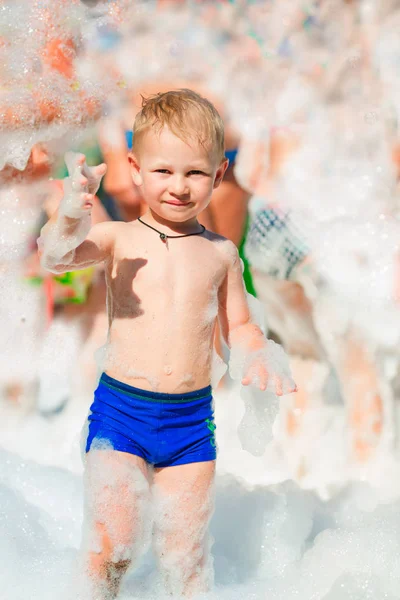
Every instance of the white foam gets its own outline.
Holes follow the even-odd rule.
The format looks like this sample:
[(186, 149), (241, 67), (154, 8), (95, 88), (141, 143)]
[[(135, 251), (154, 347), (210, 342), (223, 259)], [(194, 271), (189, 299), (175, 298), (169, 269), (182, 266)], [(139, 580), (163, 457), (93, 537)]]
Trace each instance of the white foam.
[[(23, 170), (34, 143), (61, 138), (86, 116), (74, 101), (73, 86), (57, 77), (46, 79), (46, 92), (61, 98), (66, 122), (50, 124), (32, 119), (32, 98), (28, 87), (41, 79), (38, 58), (44, 37), (60, 30), (48, 26), (42, 10), (54, 10), (55, 23), (64, 23), (66, 40), (73, 30), (87, 55), (78, 57), (78, 84), (101, 95), (109, 85), (105, 74), (117, 72), (117, 90), (129, 89), (117, 102), (110, 98), (110, 106), (123, 107), (132, 89), (155, 77), (185, 76), (212, 86), (226, 101), (228, 118), (247, 139), (267, 143), (272, 125), (301, 124), (302, 145), (277, 184), (278, 197), (293, 211), (293, 218), (306, 235), (315, 256), (316, 274), (309, 282), (318, 329), (330, 351), (336, 335), (344, 336), (350, 321), (376, 350), (376, 360), (392, 388), (398, 369), (399, 310), (390, 294), (395, 273), (398, 230), (396, 218), (383, 225), (379, 216), (396, 216), (395, 174), (387, 150), (386, 126), (397, 132), (387, 113), (398, 114), (399, 85), (397, 73), (396, 12), (387, 8), (387, 20), (375, 43), (366, 30), (352, 30), (353, 23), (367, 23), (378, 4), (365, 1), (360, 4), (360, 19), (348, 12), (359, 7), (336, 0), (313, 6), (307, 27), (302, 3), (251, 3), (251, 37), (244, 3), (204, 6), (196, 2), (172, 12), (154, 13), (155, 3), (120, 2), (91, 14), (79, 3), (6, 3), (1, 17), (2, 35), (13, 44), (3, 47), (2, 83), (13, 86), (9, 99), (21, 107), (22, 128), (1, 131), (0, 169), (7, 162)], [(302, 436), (289, 436), (284, 421), (288, 398), (279, 407), (269, 392), (253, 394), (228, 380), (225, 392), (215, 392), (219, 460), (216, 487), (216, 510), (211, 523), (216, 590), (206, 594), (207, 600), (394, 600), (400, 598), (399, 461), (397, 445), (382, 446), (368, 463), (361, 465), (349, 461), (345, 442), (346, 416), (342, 403), (313, 405), (302, 421)], [(50, 422), (35, 414), (24, 414), (3, 401), (0, 407), (1, 454), (0, 485), (0, 522), (1, 594), (8, 600), (48, 600), (77, 597), (70, 584), (80, 542), (83, 496), (79, 436), (91, 397), (75, 397), (64, 413)], [(2, 205), (1, 259), (9, 262), (2, 274), (2, 380), (11, 377), (32, 383), (36, 375), (40, 324), (35, 324), (39, 295), (21, 285), (21, 260), (30, 219), (9, 209), (20, 197), (13, 190)], [(165, 597), (152, 554), (145, 555), (136, 572), (128, 575), (119, 598), (153, 600)], [(369, 43), (385, 85), (360, 102), (360, 48), (340, 46), (360, 37)], [(72, 249), (55, 228), (49, 247), (54, 256), (56, 245), (65, 258)], [(239, 166), (240, 179), (248, 187), (251, 162), (244, 151)], [(233, 357), (232, 374), (241, 379), (247, 356)], [(263, 354), (266, 365), (288, 372), (282, 358)], [(73, 244), (87, 236), (87, 222)], [(398, 428), (395, 406), (391, 417), (394, 431)], [(29, 321), (29, 334), (22, 336), (24, 321)], [(340, 99), (329, 104), (333, 88)], [(323, 379), (316, 369), (312, 385)], [(384, 106), (374, 106), (383, 91)], [(28, 35), (30, 24), (40, 36)], [(225, 368), (219, 364), (215, 382)], [(118, 6), (126, 13), (120, 23)], [(296, 478), (299, 484), (287, 483), (287, 478)], [(143, 484), (133, 476), (133, 487)], [(103, 52), (105, 41), (113, 50)], [(80, 39), (81, 26), (88, 36)], [(109, 359), (116, 361), (111, 347)], [(254, 454), (243, 452), (242, 444)]]

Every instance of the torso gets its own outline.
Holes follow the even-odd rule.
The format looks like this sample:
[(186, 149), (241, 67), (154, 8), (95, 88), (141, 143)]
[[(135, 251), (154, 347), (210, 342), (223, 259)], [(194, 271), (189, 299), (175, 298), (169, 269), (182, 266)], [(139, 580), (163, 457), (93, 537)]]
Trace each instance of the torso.
[(226, 276), (228, 263), (224, 247), (226, 242), (223, 238), (207, 231), (202, 235), (168, 240), (168, 245), (161, 241), (158, 234), (137, 222), (115, 224), (118, 229), (113, 259), (109, 261), (106, 272), (108, 288), (109, 342), (107, 348), (104, 369), (107, 374), (134, 387), (168, 393), (184, 393), (202, 388), (210, 384), (213, 339), (218, 309), (218, 293)]

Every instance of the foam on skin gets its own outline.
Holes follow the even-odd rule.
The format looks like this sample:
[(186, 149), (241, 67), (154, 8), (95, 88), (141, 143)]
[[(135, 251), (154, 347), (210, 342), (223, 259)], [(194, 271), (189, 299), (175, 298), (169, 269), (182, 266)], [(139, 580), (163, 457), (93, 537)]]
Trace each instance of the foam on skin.
[(44, 227), (38, 240), (38, 247), (41, 254), (41, 263), (44, 268), (52, 272), (64, 272), (74, 259), (74, 250), (86, 239), (91, 227), (91, 213), (89, 201), (96, 193), (100, 185), (104, 170), (99, 173), (98, 169), (88, 167), (81, 154), (67, 153), (65, 159), (69, 175), (64, 181), (64, 193), (54, 222)]

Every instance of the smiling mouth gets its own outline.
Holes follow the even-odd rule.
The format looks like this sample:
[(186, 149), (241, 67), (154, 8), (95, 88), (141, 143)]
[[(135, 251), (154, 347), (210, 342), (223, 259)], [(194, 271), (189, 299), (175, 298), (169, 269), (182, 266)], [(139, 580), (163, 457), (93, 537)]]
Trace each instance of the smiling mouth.
[(186, 206), (190, 204), (190, 202), (182, 202), (178, 200), (165, 200), (164, 202), (171, 205), (176, 206)]

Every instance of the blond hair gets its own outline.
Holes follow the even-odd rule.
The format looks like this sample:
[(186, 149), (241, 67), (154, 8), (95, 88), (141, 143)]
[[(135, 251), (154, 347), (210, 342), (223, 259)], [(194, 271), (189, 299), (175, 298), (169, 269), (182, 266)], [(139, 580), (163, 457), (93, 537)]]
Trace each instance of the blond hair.
[(155, 129), (158, 133), (166, 126), (178, 137), (188, 144), (195, 138), (205, 149), (215, 152), (218, 160), (222, 161), (225, 157), (224, 146), (224, 127), (221, 117), (211, 102), (190, 89), (180, 89), (153, 95), (147, 98), (142, 97), (142, 109), (136, 116), (133, 128), (133, 140), (132, 151), (138, 151), (142, 137), (150, 129)]

